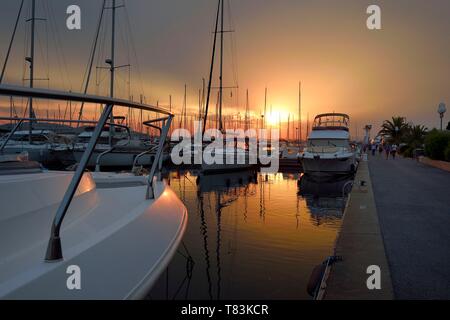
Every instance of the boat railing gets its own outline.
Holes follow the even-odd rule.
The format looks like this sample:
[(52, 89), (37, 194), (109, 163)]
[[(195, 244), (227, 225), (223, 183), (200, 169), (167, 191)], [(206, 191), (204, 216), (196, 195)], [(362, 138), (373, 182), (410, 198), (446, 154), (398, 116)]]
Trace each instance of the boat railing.
[(96, 124), (94, 131), (78, 165), (71, 181), (57, 210), (52, 224), (49, 242), (47, 248), (45, 259), (48, 262), (58, 261), (63, 259), (63, 255), (60, 236), (60, 230), (66, 214), (82, 178), (86, 169), (89, 160), (92, 155), (103, 128), (107, 123), (115, 106), (132, 108), (164, 115), (166, 117), (153, 120), (153, 122), (161, 122), (161, 134), (158, 147), (147, 182), (147, 190), (145, 195), (146, 199), (151, 199), (155, 197), (154, 188), (155, 179), (162, 179), (161, 175), (156, 175), (159, 167), (159, 162), (174, 114), (162, 108), (126, 100), (108, 97), (74, 93), (70, 93), (52, 90), (20, 87), (21, 86), (0, 85), (0, 95), (5, 96), (14, 96), (41, 99), (91, 103), (105, 105), (100, 117)]
[(316, 116), (313, 123), (313, 128), (315, 129), (328, 128), (339, 127), (344, 128), (348, 128), (349, 126), (349, 119), (347, 115), (343, 114), (340, 114), (334, 113), (332, 114), (324, 114)]
[[(136, 156), (133, 162), (133, 167), (132, 171), (134, 172), (135, 170), (138, 166), (139, 159), (145, 155), (148, 154), (155, 152), (158, 146), (154, 146), (148, 150), (144, 151)], [(153, 161), (149, 162), (152, 163), (152, 162)]]
[[(100, 162), (102, 157), (112, 152), (116, 149), (116, 146), (115, 145), (111, 145), (109, 149), (101, 153), (97, 156), (96, 161), (95, 171), (98, 172), (100, 171)], [(125, 146), (131, 143), (131, 133), (129, 127), (124, 125), (113, 123), (115, 124), (109, 124), (110, 126), (112, 125), (116, 127), (121, 127), (126, 129), (127, 133), (127, 141), (125, 145)]]
[(347, 152), (351, 151), (351, 149), (347, 147), (333, 146), (309, 146), (305, 148), (304, 151), (307, 152), (315, 154), (332, 153), (336, 153)]

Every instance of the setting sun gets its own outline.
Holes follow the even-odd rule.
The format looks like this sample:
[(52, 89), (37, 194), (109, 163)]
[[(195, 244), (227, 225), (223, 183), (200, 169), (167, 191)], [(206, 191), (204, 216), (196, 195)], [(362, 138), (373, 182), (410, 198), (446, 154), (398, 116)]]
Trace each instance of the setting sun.
[[(274, 126), (279, 126), (280, 122), (282, 123), (287, 122), (289, 117), (290, 117), (289, 112), (283, 109), (277, 109), (267, 114), (266, 121), (267, 125)], [(294, 118), (291, 118), (291, 122), (292, 120)]]

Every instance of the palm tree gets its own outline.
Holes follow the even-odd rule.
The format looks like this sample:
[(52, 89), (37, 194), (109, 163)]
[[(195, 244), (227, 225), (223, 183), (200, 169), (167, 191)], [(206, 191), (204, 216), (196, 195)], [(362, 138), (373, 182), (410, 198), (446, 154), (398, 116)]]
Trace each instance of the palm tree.
[(428, 128), (422, 125), (410, 125), (409, 128), (408, 132), (406, 135), (406, 139), (408, 144), (412, 147), (417, 148), (422, 146), (424, 142), (426, 134), (428, 133)]
[(398, 116), (399, 117), (392, 117), (392, 120), (385, 120), (382, 125), (379, 134), (383, 137), (386, 142), (400, 144), (403, 140), (408, 132), (409, 125), (406, 121), (406, 118)]

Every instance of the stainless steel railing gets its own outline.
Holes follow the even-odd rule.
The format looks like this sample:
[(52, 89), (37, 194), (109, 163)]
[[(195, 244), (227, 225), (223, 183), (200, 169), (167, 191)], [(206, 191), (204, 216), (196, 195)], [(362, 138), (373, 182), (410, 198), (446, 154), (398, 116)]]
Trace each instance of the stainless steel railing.
[[(63, 256), (60, 234), (60, 230), (65, 216), (81, 180), (89, 160), (92, 155), (103, 128), (107, 123), (114, 106), (128, 107), (161, 114), (166, 115), (166, 117), (152, 120), (152, 123), (161, 122), (161, 133), (158, 148), (148, 178), (146, 195), (146, 199), (154, 198), (154, 178), (160, 163), (162, 152), (174, 114), (162, 108), (120, 99), (90, 95), (63, 92), (51, 90), (28, 88), (16, 86), (0, 85), (0, 95), (7, 96), (15, 96), (46, 99), (100, 104), (104, 104), (105, 107), (99, 119), (89, 142), (71, 181), (57, 210), (52, 224), (50, 237), (45, 257), (46, 262), (52, 262), (62, 260)], [(162, 179), (159, 174), (158, 179)]]

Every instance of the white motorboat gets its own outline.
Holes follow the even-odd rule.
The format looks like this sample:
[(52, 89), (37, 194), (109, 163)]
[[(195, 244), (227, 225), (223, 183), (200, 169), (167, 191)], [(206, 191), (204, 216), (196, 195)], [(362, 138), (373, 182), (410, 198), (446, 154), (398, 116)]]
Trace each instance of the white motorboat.
[(350, 144), (349, 125), (349, 118), (347, 114), (330, 113), (319, 115), (315, 118), (311, 132), (308, 137), (307, 146), (300, 156), (304, 173), (308, 175), (317, 176), (322, 176), (345, 175), (355, 172), (357, 165), (355, 149), (354, 151)]
[[(46, 171), (36, 162), (27, 161), (24, 155), (13, 159), (10, 155), (0, 160), (0, 199), (2, 206), (0, 217), (0, 299), (124, 299), (143, 298), (168, 265), (182, 239), (187, 224), (187, 211), (184, 205), (161, 177), (158, 165), (173, 115), (165, 110), (160, 108), (118, 99), (46, 90), (0, 85), (0, 96), (22, 96), (104, 104), (104, 109), (83, 156), (75, 172)], [(130, 174), (104, 173), (88, 173), (84, 171), (105, 125), (113, 110), (113, 106), (137, 108), (165, 115), (161, 122), (161, 135), (155, 161), (148, 176), (137, 176)]]

